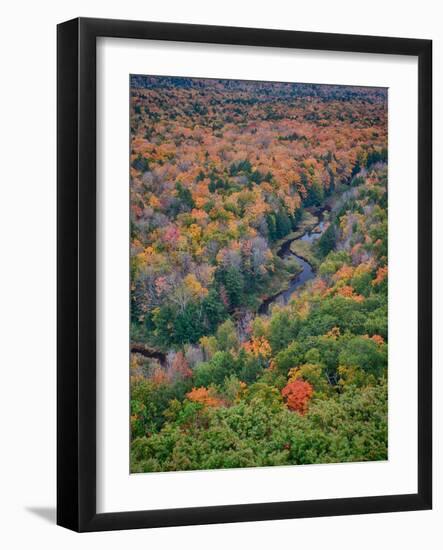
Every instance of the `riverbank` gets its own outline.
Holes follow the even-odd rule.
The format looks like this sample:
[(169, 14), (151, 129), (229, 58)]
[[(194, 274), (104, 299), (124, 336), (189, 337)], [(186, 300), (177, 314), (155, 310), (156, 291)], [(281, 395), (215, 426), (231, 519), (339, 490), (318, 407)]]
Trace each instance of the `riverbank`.
[(298, 224), (297, 229), (278, 240), (272, 245), (271, 250), (280, 257), (281, 257), (279, 252), (287, 241), (291, 241), (299, 238), (308, 231), (312, 231), (319, 222), (319, 218), (308, 210), (304, 210), (303, 213), (302, 218)]
[(317, 270), (320, 262), (315, 253), (313, 245), (313, 241), (303, 241), (299, 239), (291, 241), (290, 248), (291, 252), (298, 257), (309, 263), (313, 269)]

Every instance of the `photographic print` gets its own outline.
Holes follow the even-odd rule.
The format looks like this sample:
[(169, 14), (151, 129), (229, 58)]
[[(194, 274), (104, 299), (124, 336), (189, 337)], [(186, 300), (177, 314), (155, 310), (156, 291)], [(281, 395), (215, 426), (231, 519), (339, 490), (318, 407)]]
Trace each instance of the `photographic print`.
[(132, 473), (281, 466), (387, 460), (388, 292), (388, 92), (387, 88), (138, 75), (130, 75), (130, 425), (131, 433), (130, 468)]

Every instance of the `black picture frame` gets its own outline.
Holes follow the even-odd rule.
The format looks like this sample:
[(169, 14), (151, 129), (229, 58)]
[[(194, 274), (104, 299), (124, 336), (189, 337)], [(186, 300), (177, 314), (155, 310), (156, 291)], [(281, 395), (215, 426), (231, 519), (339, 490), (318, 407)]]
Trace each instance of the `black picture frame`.
[[(432, 505), (432, 266), (432, 179), (432, 42), (428, 40), (211, 26), (149, 22), (80, 18), (58, 24), (57, 35), (58, 59), (57, 139), (58, 220), (57, 263), (58, 276), (57, 371), (57, 524), (78, 532), (311, 517), (430, 509)], [(259, 46), (349, 52), (408, 55), (418, 57), (418, 397), (418, 489), (417, 494), (234, 505), (112, 513), (96, 513), (96, 506), (96, 252), (96, 41), (97, 37), (129, 38), (219, 44)]]

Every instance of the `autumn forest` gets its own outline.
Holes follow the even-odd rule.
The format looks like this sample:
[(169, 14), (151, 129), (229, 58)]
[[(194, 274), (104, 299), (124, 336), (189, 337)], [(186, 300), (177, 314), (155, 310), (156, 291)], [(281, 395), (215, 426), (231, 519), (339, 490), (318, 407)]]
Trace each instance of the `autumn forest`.
[(387, 89), (379, 88), (132, 75), (130, 79), (131, 357), (130, 365), (131, 417), (131, 473), (387, 460), (388, 449), (387, 412), (388, 280), (387, 199)]

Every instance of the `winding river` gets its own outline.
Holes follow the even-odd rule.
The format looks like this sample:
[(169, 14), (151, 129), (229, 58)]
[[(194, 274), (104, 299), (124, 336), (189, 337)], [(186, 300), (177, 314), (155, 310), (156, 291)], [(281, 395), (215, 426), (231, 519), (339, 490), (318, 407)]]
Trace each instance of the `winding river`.
[(288, 258), (294, 258), (301, 268), (301, 271), (294, 277), (291, 280), (288, 288), (264, 300), (258, 310), (258, 314), (269, 314), (269, 309), (272, 304), (278, 304), (283, 305), (287, 304), (294, 293), (297, 289), (315, 276), (315, 269), (303, 258), (295, 254), (291, 251), (291, 243), (296, 240), (299, 240), (311, 243), (318, 239), (322, 234), (326, 228), (323, 218), (323, 210), (316, 212), (320, 221), (316, 226), (307, 231), (301, 236), (296, 238), (286, 240), (278, 249), (277, 254), (281, 259)]

